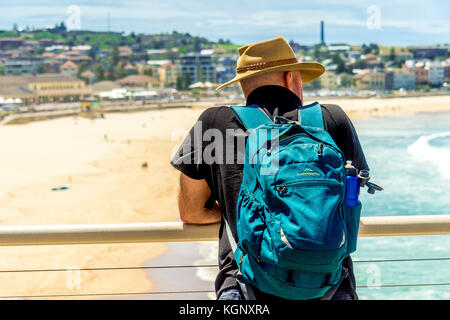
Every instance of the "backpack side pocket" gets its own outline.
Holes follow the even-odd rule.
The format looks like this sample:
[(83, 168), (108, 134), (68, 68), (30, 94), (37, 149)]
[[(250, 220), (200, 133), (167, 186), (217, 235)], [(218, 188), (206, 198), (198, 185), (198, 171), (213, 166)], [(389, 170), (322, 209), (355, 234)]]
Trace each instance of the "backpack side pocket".
[(357, 241), (359, 229), (360, 220), (362, 205), (360, 201), (357, 206), (344, 206), (344, 213), (346, 222), (347, 232), (347, 256), (356, 251), (357, 245)]

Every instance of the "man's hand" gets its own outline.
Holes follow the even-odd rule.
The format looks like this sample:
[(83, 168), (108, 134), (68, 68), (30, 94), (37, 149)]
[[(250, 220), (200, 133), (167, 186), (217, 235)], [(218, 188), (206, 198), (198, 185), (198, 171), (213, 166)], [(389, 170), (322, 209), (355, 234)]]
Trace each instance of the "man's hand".
[(185, 223), (194, 224), (206, 224), (219, 222), (221, 219), (221, 215), (219, 207), (216, 202), (212, 209), (205, 208), (205, 205), (211, 195), (211, 191), (205, 179), (199, 180), (193, 179), (182, 173), (180, 174), (180, 190), (178, 198), (178, 203), (181, 220)]

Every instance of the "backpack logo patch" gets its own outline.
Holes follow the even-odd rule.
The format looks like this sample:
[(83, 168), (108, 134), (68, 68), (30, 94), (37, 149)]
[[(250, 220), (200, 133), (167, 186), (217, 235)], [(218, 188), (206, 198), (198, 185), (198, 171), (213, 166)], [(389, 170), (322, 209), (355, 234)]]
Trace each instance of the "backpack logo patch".
[(320, 173), (316, 172), (309, 168), (307, 168), (302, 172), (297, 173), (297, 176), (320, 176)]

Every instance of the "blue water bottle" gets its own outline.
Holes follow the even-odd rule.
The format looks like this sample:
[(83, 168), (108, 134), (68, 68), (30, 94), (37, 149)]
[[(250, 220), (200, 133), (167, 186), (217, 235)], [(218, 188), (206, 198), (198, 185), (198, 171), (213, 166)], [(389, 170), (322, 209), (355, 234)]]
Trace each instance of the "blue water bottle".
[(350, 206), (349, 207), (358, 205), (359, 201), (360, 182), (357, 176), (358, 174), (357, 169), (352, 165), (352, 161), (347, 161), (345, 168), (347, 177), (346, 190), (345, 198), (346, 206)]

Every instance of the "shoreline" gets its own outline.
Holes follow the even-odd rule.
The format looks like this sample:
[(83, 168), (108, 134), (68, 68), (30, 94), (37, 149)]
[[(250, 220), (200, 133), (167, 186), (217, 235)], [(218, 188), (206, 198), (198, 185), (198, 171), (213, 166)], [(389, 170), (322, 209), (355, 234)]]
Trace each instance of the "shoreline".
[[(329, 103), (339, 105), (346, 113), (352, 121), (371, 119), (390, 116), (398, 116), (407, 115), (424, 112), (441, 112), (450, 111), (450, 95), (446, 95), (444, 96), (431, 96), (409, 97), (393, 97), (388, 99), (378, 98), (353, 99), (343, 100), (332, 98), (320, 99), (324, 104)], [(308, 104), (314, 101), (307, 101)]]
[[(178, 172), (169, 165), (172, 153), (205, 108), (183, 108), (130, 113), (107, 113), (105, 119), (65, 118), (33, 122), (23, 125), (0, 126), (0, 149), (7, 150), (0, 159), (0, 168), (4, 168), (0, 185), (0, 224), (5, 225), (67, 224), (118, 223), (178, 221), (177, 204)], [(74, 268), (129, 267), (148, 266), (153, 259), (164, 258), (170, 248), (165, 244), (135, 244), (8, 247), (0, 247), (0, 253), (7, 258), (0, 261), (0, 270)], [(68, 294), (122, 292), (146, 292), (162, 285), (145, 270), (118, 270), (114, 271), (81, 271), (81, 288), (70, 289), (71, 272), (33, 273), (0, 273), (0, 296), (13, 295)], [(403, 99), (318, 99), (323, 103), (338, 103), (353, 120), (423, 112), (450, 111), (450, 96), (440, 96)], [(69, 185), (70, 189), (62, 191), (50, 191), (53, 186)]]
[[(327, 103), (339, 104), (352, 120), (357, 120), (373, 118), (377, 118), (381, 116), (406, 115), (424, 111), (423, 106), (415, 103), (411, 106), (404, 105), (405, 100), (414, 101), (424, 101), (429, 105), (431, 100), (441, 100), (450, 99), (450, 94), (442, 94), (436, 95), (389, 96), (360, 98), (356, 96), (346, 97), (306, 97), (304, 105), (317, 101)], [(137, 113), (175, 109), (190, 109), (194, 110), (225, 105), (239, 105), (245, 103), (237, 101), (225, 101), (221, 103), (205, 101), (192, 102), (188, 101), (184, 104), (178, 103), (175, 105), (162, 106), (158, 104), (145, 106), (132, 106), (128, 107), (103, 109), (101, 112), (107, 115), (113, 113), (126, 114), (133, 113)], [(0, 118), (0, 125), (19, 125), (39, 121), (46, 121), (61, 118), (95, 118), (96, 113), (79, 112), (68, 110), (54, 111), (30, 113), (6, 116), (2, 121)], [(450, 104), (444, 107), (438, 101), (436, 106), (429, 106), (427, 112), (437, 112), (450, 110)], [(373, 106), (363, 107), (367, 103)], [(354, 105), (359, 103), (359, 107)]]

